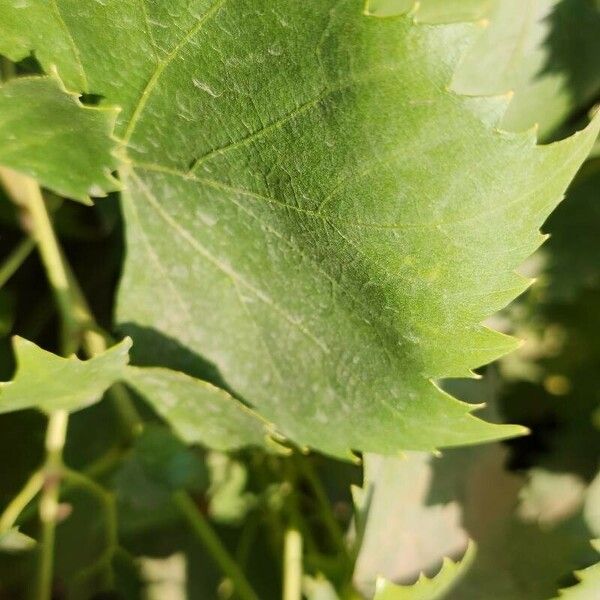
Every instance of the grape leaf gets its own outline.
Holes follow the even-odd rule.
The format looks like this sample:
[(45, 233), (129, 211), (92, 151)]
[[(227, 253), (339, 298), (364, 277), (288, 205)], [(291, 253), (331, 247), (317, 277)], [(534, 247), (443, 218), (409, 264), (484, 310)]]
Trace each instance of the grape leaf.
[(270, 430), (268, 424), (262, 421), (260, 417), (226, 392), (206, 382), (188, 376), (182, 373), (162, 368), (127, 367), (125, 381), (141, 394), (165, 421), (169, 423), (181, 439), (189, 443), (201, 443), (211, 448), (224, 451), (237, 449), (250, 445), (275, 447), (275, 443), (268, 444)]
[(131, 346), (131, 340), (127, 338), (105, 352), (86, 361), (82, 361), (75, 357), (64, 358), (42, 349), (33, 343), (20, 337), (14, 337), (13, 343), (17, 364), (17, 370), (13, 380), (9, 382), (0, 383), (0, 414), (27, 408), (36, 408), (48, 413), (58, 410), (77, 411), (99, 400), (107, 388), (122, 377), (128, 358), (128, 351)]
[[(559, 597), (555, 600), (593, 600), (598, 597), (598, 593), (600, 589), (600, 562), (585, 569), (575, 572), (575, 575), (579, 581), (578, 585), (560, 590)], [(600, 541), (596, 541), (591, 544), (600, 552)]]
[(415, 584), (407, 586), (401, 586), (393, 584), (383, 579), (378, 580), (374, 600), (438, 600), (444, 597), (445, 595), (471, 566), (476, 552), (476, 546), (471, 543), (461, 561), (455, 562), (445, 558), (441, 571), (430, 579), (421, 575)]
[(103, 196), (119, 187), (118, 182), (111, 174), (120, 163), (116, 155), (117, 143), (112, 134), (118, 110), (111, 108), (90, 107), (80, 104), (77, 95), (66, 91), (57, 76), (49, 77), (24, 77), (11, 80), (0, 86), (0, 165), (22, 172), (37, 179), (40, 184), (60, 194), (87, 204), (91, 203), (89, 196)]
[(128, 161), (121, 168), (128, 251), (119, 297), (118, 320), (157, 330), (215, 364), (228, 385), (290, 439), (334, 455), (347, 456), (350, 448), (382, 453), (472, 443), (519, 434), (522, 428), (487, 424), (469, 415), (473, 408), (441, 392), (431, 381), (439, 377), (468, 376), (472, 369), (515, 347), (515, 342), (479, 324), (528, 285), (513, 271), (542, 241), (538, 231), (592, 145), (600, 122), (562, 143), (538, 148), (530, 134), (503, 134), (494, 129), (506, 100), (459, 97), (446, 89), (464, 48), (474, 40), (479, 29), (471, 25), (424, 26), (407, 17), (380, 18), (366, 14), (361, 0), (291, 1), (243, 0), (154, 3), (79, 0), (31, 1), (24, 8), (6, 0), (0, 7), (1, 23), (14, 23), (16, 11), (33, 26), (61, 20), (74, 51), (52, 50), (54, 41), (20, 30), (22, 50), (34, 48), (46, 69), (53, 60), (60, 73), (83, 71), (88, 89), (121, 108), (116, 130), (127, 146)]

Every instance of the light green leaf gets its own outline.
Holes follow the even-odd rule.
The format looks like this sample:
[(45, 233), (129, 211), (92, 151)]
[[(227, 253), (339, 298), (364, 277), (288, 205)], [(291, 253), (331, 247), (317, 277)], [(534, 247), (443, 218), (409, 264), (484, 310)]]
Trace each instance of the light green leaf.
[[(176, 1), (171, 3), (121, 1), (55, 0), (76, 52), (52, 51), (53, 42), (30, 35), (25, 46), (43, 46), (41, 62), (53, 60), (61, 74), (80, 67), (91, 90), (122, 109), (116, 129), (127, 145), (128, 162), (121, 170), (128, 250), (119, 297), (118, 320), (155, 330), (215, 364), (227, 384), (291, 440), (345, 458), (351, 449), (383, 453), (472, 443), (520, 434), (522, 428), (487, 424), (471, 416), (472, 407), (445, 395), (431, 381), (438, 378), (469, 376), (472, 369), (514, 348), (516, 342), (479, 325), (528, 285), (513, 271), (542, 241), (537, 229), (558, 201), (591, 146), (600, 121), (579, 135), (556, 145), (537, 148), (531, 136), (498, 133), (491, 116), (500, 116), (503, 100), (463, 98), (447, 90), (463, 50), (478, 36), (476, 25), (422, 26), (408, 17), (381, 18), (365, 14), (363, 0), (253, 0)], [(33, 27), (48, 18), (39, 16), (48, 3), (32, 0), (23, 9), (6, 0), (0, 7), (0, 23), (14, 23), (16, 11)]]
[(454, 562), (446, 558), (439, 573), (430, 579), (422, 575), (415, 584), (408, 586), (397, 586), (383, 579), (378, 580), (374, 600), (437, 600), (443, 598), (446, 594), (470, 567), (477, 551), (475, 545), (471, 542), (462, 560), (458, 562)]
[(33, 343), (20, 337), (14, 337), (13, 344), (17, 365), (17, 369), (13, 381), (0, 383), (0, 414), (28, 408), (36, 408), (48, 413), (58, 410), (75, 411), (86, 407), (99, 400), (107, 388), (122, 377), (128, 360), (128, 352), (132, 342), (128, 337), (105, 352), (83, 362), (76, 357), (64, 358), (42, 349)]
[(32, 538), (20, 532), (18, 527), (11, 527), (8, 531), (0, 532), (0, 552), (4, 552), (13, 553), (26, 551), (34, 548), (37, 542)]
[[(575, 572), (575, 575), (580, 582), (572, 587), (560, 590), (559, 596), (556, 600), (597, 600), (600, 590), (600, 562), (585, 569)], [(591, 543), (600, 553), (600, 541), (595, 541)]]
[(257, 415), (228, 393), (208, 383), (169, 369), (128, 367), (126, 372), (125, 381), (144, 397), (163, 419), (172, 426), (181, 439), (189, 443), (199, 443), (214, 449), (224, 451), (237, 449), (249, 445), (275, 447), (275, 443), (268, 441), (272, 428)]
[(103, 196), (119, 187), (118, 182), (110, 173), (117, 168), (119, 161), (115, 154), (117, 143), (112, 134), (118, 110), (110, 108), (89, 107), (80, 104), (77, 94), (66, 92), (57, 76), (49, 77), (21, 77), (0, 85), (0, 166), (8, 167), (34, 177), (42, 185), (64, 196), (90, 204), (89, 196)]

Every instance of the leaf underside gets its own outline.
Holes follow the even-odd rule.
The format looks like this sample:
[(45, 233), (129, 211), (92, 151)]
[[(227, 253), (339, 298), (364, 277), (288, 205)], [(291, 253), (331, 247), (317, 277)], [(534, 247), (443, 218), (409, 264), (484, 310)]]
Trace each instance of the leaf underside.
[[(34, 50), (46, 70), (54, 63), (67, 87), (103, 95), (107, 104), (121, 107), (115, 131), (127, 146), (127, 159), (120, 168), (128, 249), (117, 309), (120, 323), (155, 330), (216, 365), (225, 383), (291, 440), (336, 456), (348, 456), (350, 449), (384, 453), (467, 444), (520, 434), (523, 428), (488, 424), (471, 416), (472, 408), (440, 391), (432, 379), (470, 376), (471, 370), (513, 349), (515, 341), (479, 325), (528, 286), (513, 270), (542, 243), (538, 229), (558, 201), (594, 141), (599, 122), (566, 141), (539, 148), (531, 134), (507, 134), (494, 129), (506, 108), (506, 98), (464, 98), (447, 90), (459, 58), (478, 33), (476, 25), (422, 25), (405, 16), (381, 18), (364, 14), (362, 1), (233, 0), (148, 2), (82, 0), (32, 1), (18, 10), (14, 1), (0, 1), (0, 37), (16, 59)], [(18, 17), (31, 22), (30, 32), (18, 27)]]

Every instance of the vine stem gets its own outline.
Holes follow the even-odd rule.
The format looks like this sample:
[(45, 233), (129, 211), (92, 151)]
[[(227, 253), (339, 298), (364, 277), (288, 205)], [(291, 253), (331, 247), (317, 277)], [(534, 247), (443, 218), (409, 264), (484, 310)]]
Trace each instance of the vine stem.
[(5, 261), (0, 268), (0, 287), (1, 289), (14, 274), (28, 257), (35, 246), (35, 241), (28, 237), (19, 243), (17, 247), (12, 252)]
[(45, 440), (46, 458), (43, 468), (44, 481), (39, 510), (42, 527), (42, 534), (36, 596), (37, 600), (50, 600), (52, 594), (55, 530), (59, 512), (60, 481), (62, 477), (63, 463), (62, 456), (65, 443), (68, 420), (68, 412), (64, 410), (58, 410), (50, 414)]
[(301, 457), (296, 462), (302, 475), (311, 487), (317, 501), (320, 507), (320, 512), (324, 524), (332, 540), (341, 552), (347, 555), (348, 551), (343, 530), (333, 514), (329, 499), (321, 481), (314, 469), (309, 456), (303, 458)]
[[(62, 354), (69, 355), (77, 349), (80, 326), (84, 316), (80, 312), (69, 287), (69, 278), (59, 245), (54, 232), (48, 211), (38, 184), (32, 178), (0, 166), (0, 178), (13, 201), (25, 210), (32, 237), (36, 243), (49, 281), (55, 295), (61, 316), (62, 326)], [(53, 570), (55, 530), (59, 511), (60, 482), (62, 474), (63, 462), (62, 458), (68, 423), (68, 412), (64, 410), (56, 410), (49, 415), (45, 441), (46, 458), (42, 470), (43, 478), (42, 495), (39, 508), (42, 530), (36, 594), (37, 600), (47, 600), (51, 599)]]
[(258, 597), (251, 587), (247, 579), (210, 525), (204, 517), (187, 492), (183, 491), (176, 491), (173, 496), (174, 502), (185, 517), (195, 533), (206, 547), (224, 573), (231, 581), (240, 600), (258, 600)]
[(26, 507), (34, 498), (43, 486), (44, 480), (44, 476), (41, 469), (32, 474), (20, 491), (7, 506), (0, 517), (0, 533), (4, 533), (13, 527), (18, 518)]
[(62, 253), (54, 232), (49, 214), (40, 189), (36, 181), (31, 178), (4, 167), (0, 167), (0, 179), (13, 201), (25, 211), (27, 225), (30, 229), (31, 235), (37, 246), (60, 312), (62, 328), (61, 335), (61, 343), (63, 354), (68, 355), (77, 350), (79, 333), (81, 329), (81, 325), (86, 319), (86, 315), (82, 313), (69, 287), (68, 273), (63, 258)]
[[(53, 229), (51, 219), (38, 184), (33, 179), (0, 166), (0, 180), (15, 203), (23, 208), (28, 216), (31, 235), (36, 243), (58, 306), (62, 321), (61, 344), (63, 354), (68, 355), (76, 351), (82, 343), (87, 354), (93, 356), (107, 350), (106, 336), (100, 332), (70, 267), (65, 259)], [(42, 523), (42, 538), (35, 600), (50, 600), (52, 591), (55, 531), (59, 510), (60, 483), (65, 471), (63, 455), (68, 423), (68, 412), (60, 410), (50, 414), (46, 436), (46, 458), (41, 471), (43, 477), (42, 496), (40, 502), (40, 519)], [(205, 518), (185, 491), (179, 491), (174, 494), (174, 501), (196, 534), (233, 584), (240, 600), (259, 600), (246, 578)], [(118, 412), (131, 435), (137, 435), (143, 427), (143, 423), (126, 391), (118, 386), (113, 392), (113, 399)]]
[(285, 534), (284, 546), (283, 593), (283, 600), (301, 600), (302, 594), (302, 575), (303, 571), (302, 562), (302, 537), (298, 530), (294, 528), (289, 528)]

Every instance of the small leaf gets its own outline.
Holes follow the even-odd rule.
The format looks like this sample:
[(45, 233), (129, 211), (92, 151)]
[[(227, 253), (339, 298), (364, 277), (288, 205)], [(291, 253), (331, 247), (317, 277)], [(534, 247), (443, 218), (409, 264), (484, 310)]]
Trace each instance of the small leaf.
[(464, 556), (461, 561), (455, 562), (446, 558), (439, 573), (430, 579), (422, 575), (415, 584), (408, 586), (399, 586), (382, 579), (378, 580), (374, 600), (436, 600), (443, 597), (471, 566), (476, 552), (475, 544), (471, 542)]
[(172, 370), (161, 368), (149, 368), (127, 367), (125, 381), (145, 398), (164, 420), (170, 424), (178, 435), (188, 443), (199, 443), (213, 449), (223, 451), (234, 450), (249, 445), (262, 446), (275, 448), (275, 444), (268, 441), (271, 430), (267, 423), (238, 400), (226, 392), (206, 382)]
[(0, 552), (7, 552), (12, 553), (26, 551), (32, 549), (38, 543), (34, 539), (20, 532), (18, 527), (13, 527), (7, 531), (0, 533)]
[(17, 370), (13, 380), (9, 382), (0, 383), (0, 413), (4, 413), (29, 408), (36, 408), (48, 413), (61, 409), (71, 411), (75, 411), (95, 403), (112, 384), (121, 378), (128, 360), (128, 352), (132, 342), (128, 337), (105, 352), (86, 361), (82, 361), (75, 357), (64, 358), (42, 349), (33, 343), (20, 337), (13, 337), (13, 344), (17, 365)]
[(111, 136), (118, 110), (85, 106), (79, 102), (77, 95), (66, 91), (57, 76), (49, 77), (24, 77), (11, 80), (0, 86), (0, 164), (33, 177), (43, 186), (64, 196), (88, 204), (91, 196), (102, 196), (119, 188), (118, 182), (110, 173), (117, 168), (119, 161), (115, 154), (118, 142)]

